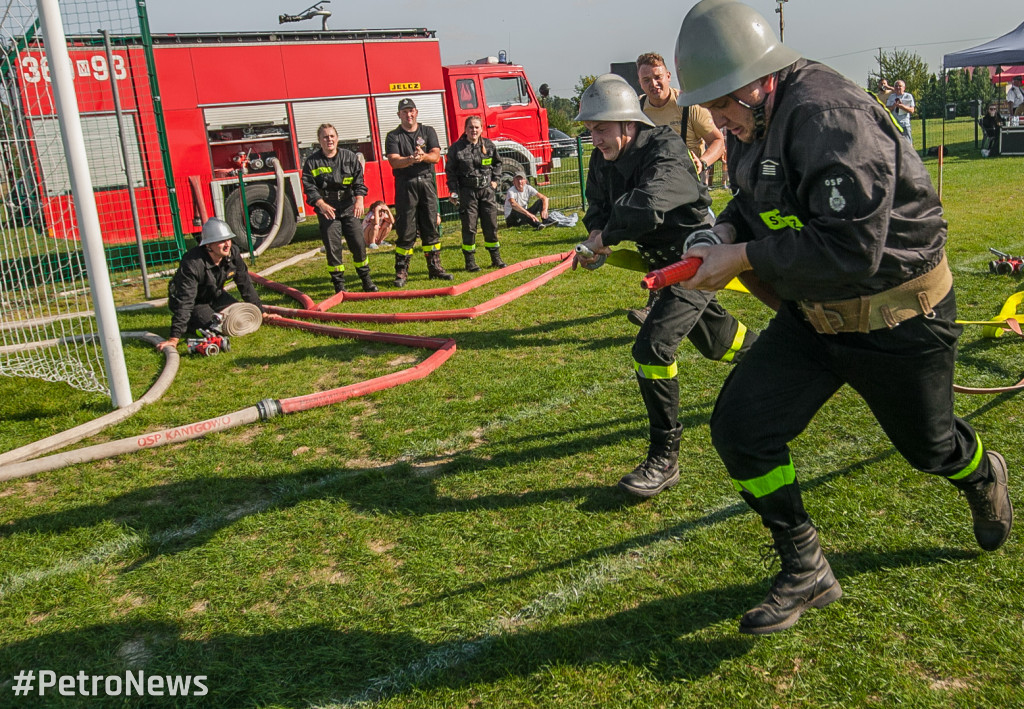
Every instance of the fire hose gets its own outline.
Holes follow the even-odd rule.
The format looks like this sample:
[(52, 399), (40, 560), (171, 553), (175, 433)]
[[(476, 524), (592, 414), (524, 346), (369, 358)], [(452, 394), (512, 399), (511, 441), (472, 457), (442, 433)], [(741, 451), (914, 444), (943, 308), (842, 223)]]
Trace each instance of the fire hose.
[[(30, 460), (26, 458), (71, 444), (110, 424), (98, 425), (101, 419), (4, 455), (0, 482), (145, 449), (194, 439), (216, 432), (271, 419), (280, 414), (292, 413), (329, 405), (426, 377), (454, 354), (456, 347), (455, 340), (348, 329), (273, 316), (267, 320), (267, 324), (309, 331), (317, 334), (431, 349), (433, 353), (416, 365), (387, 375), (330, 390), (280, 400), (266, 399), (244, 409), (194, 423)], [(421, 291), (420, 297), (460, 293), (496, 279), (538, 264), (561, 261), (558, 265), (536, 278), (476, 307), (431, 313), (392, 314), (393, 321), (471, 318), (490, 311), (535, 289), (571, 267), (570, 254), (556, 254), (522, 262), (454, 287)], [(353, 319), (342, 314), (328, 313), (313, 309), (297, 310), (269, 306), (268, 311), (324, 320)], [(289, 295), (305, 305), (315, 305), (305, 294), (253, 274), (255, 281)], [(172, 356), (176, 372), (177, 352), (167, 347), (168, 362)], [(391, 292), (391, 297), (410, 297), (405, 293)], [(138, 402), (152, 399), (153, 390)], [(364, 294), (388, 298), (388, 293)], [(169, 386), (170, 380), (159, 390), (160, 395)]]
[[(277, 202), (276, 200), (275, 217), (270, 232), (252, 252), (252, 257), (258, 257), (273, 243), (280, 229), (286, 202), (285, 195), (285, 175), (279, 160), (270, 156), (267, 160), (267, 164), (273, 166), (275, 173)], [(243, 218), (248, 219), (248, 206), (243, 203)], [(242, 254), (243, 258), (251, 256), (248, 252)]]

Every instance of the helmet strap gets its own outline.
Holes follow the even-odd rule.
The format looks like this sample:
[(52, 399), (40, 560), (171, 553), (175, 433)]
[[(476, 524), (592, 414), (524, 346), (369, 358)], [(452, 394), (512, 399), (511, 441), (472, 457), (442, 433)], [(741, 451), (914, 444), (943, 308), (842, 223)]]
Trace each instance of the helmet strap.
[(731, 94), (728, 96), (743, 107), (752, 111), (754, 120), (754, 136), (755, 140), (762, 140), (767, 130), (767, 107), (772, 94), (777, 84), (777, 77), (774, 73), (766, 77), (769, 88), (766, 87), (765, 96), (757, 106), (753, 106)]

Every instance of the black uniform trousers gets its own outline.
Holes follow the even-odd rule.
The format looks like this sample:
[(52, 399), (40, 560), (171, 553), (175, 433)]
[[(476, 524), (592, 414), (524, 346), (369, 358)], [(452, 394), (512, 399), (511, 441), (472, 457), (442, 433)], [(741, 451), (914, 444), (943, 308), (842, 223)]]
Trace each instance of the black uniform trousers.
[(192, 336), (199, 329), (207, 329), (215, 322), (215, 314), (224, 310), (228, 307), (239, 302), (231, 293), (222, 291), (210, 304), (204, 304), (195, 303), (186, 328), (186, 336)]
[(968, 423), (954, 415), (952, 383), (957, 339), (962, 328), (955, 324), (956, 311), (955, 294), (951, 291), (934, 309), (937, 317), (916, 316), (894, 328), (861, 333), (817, 334), (795, 304), (787, 301), (761, 334), (754, 346), (728, 377), (718, 397), (710, 423), (712, 440), (742, 498), (760, 515), (765, 526), (785, 531), (810, 520), (803, 506), (788, 444), (807, 427), (813, 416), (843, 384), (849, 384), (863, 398), (895, 447), (914, 468), (962, 484), (988, 473), (979, 438)]
[(395, 185), (396, 227), (396, 249), (399, 254), (407, 254), (412, 252), (418, 232), (425, 250), (437, 250), (427, 248), (439, 244), (440, 236), (437, 226), (437, 194), (433, 173), (409, 179), (396, 177)]
[(677, 350), (683, 338), (688, 338), (705, 358), (718, 361), (739, 361), (757, 338), (719, 304), (713, 293), (684, 289), (676, 284), (662, 290), (637, 336), (632, 351), (634, 366), (642, 398), (648, 413), (652, 441), (678, 427), (679, 388), (675, 363)]
[(481, 188), (469, 187), (459, 187), (459, 210), (462, 226), (462, 242), (464, 251), (474, 251), (478, 221), (483, 232), (485, 247), (494, 248), (499, 247), (497, 218), (498, 210), (494, 191), (489, 185)]
[(342, 236), (348, 246), (357, 267), (366, 265), (367, 259), (365, 241), (363, 237), (360, 220), (355, 217), (353, 211), (354, 205), (351, 201), (341, 202), (326, 198), (324, 199), (335, 211), (335, 219), (328, 219), (318, 211), (317, 214), (321, 238), (324, 246), (329, 271), (333, 274), (343, 272)]

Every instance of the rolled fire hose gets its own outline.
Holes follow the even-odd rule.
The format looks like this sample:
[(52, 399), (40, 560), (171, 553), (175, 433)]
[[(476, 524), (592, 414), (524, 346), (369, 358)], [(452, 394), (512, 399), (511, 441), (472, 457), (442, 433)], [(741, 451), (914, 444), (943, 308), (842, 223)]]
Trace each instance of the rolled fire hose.
[(250, 303), (240, 302), (229, 306), (223, 310), (223, 320), (221, 324), (221, 329), (226, 336), (233, 337), (247, 335), (257, 331), (262, 323), (262, 312), (259, 307)]

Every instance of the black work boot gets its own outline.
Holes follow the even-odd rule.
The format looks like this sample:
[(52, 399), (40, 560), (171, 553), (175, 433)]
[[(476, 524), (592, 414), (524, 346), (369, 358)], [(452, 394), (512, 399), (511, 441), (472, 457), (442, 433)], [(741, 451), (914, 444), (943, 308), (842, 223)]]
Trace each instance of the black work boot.
[(502, 259), (500, 253), (500, 247), (486, 247), (491, 257), (491, 267), (500, 269), (506, 267), (507, 265)]
[(428, 279), (452, 280), (453, 276), (449, 273), (445, 271), (441, 263), (440, 255), (439, 251), (431, 251), (426, 254), (426, 258), (428, 269)]
[(480, 266), (476, 263), (475, 256), (475, 251), (464, 250), (463, 253), (465, 261), (465, 270), (468, 272), (475, 272), (480, 271)]
[(370, 270), (369, 266), (362, 266), (355, 269), (362, 283), (362, 290), (365, 292), (377, 292), (380, 290), (373, 281), (370, 275)]
[(410, 255), (395, 254), (395, 273), (394, 286), (400, 288), (406, 284), (408, 276), (408, 270), (410, 259)]
[(651, 429), (651, 440), (646, 459), (630, 473), (619, 480), (618, 487), (632, 494), (642, 497), (651, 497), (666, 489), (675, 485), (679, 479), (678, 452), (682, 426), (670, 431)]
[(660, 294), (660, 290), (653, 290), (649, 292), (647, 304), (643, 308), (637, 309), (627, 309), (627, 320), (638, 327), (643, 325), (649, 315), (651, 308), (658, 298)]
[(345, 292), (346, 289), (343, 272), (331, 272), (331, 279), (335, 294), (336, 293)]
[(741, 633), (757, 635), (768, 634), (787, 629), (796, 623), (803, 612), (810, 608), (822, 608), (842, 597), (842, 590), (821, 551), (815, 527), (809, 521), (789, 530), (772, 529), (773, 546), (781, 561), (781, 567), (765, 600), (742, 616), (739, 629)]
[(967, 500), (972, 513), (974, 532), (978, 544), (984, 551), (995, 551), (1006, 541), (1012, 528), (1013, 518), (1013, 509), (1008, 493), (1007, 481), (1008, 477), (1006, 463), (1002, 455), (994, 451), (986, 451), (985, 455), (989, 468), (989, 475), (987, 479), (962, 486), (960, 490)]

